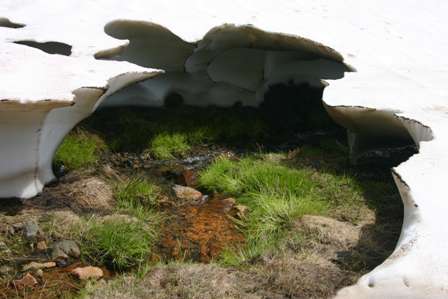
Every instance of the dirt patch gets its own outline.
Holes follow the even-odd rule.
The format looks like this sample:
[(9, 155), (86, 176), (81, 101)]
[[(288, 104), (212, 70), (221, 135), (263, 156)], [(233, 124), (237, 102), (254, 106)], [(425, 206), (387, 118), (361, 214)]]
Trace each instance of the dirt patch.
[(111, 187), (101, 179), (97, 177), (88, 177), (64, 184), (60, 184), (48, 190), (51, 197), (56, 197), (59, 204), (64, 204), (69, 207), (74, 211), (79, 213), (88, 212), (106, 213), (112, 210), (113, 206), (113, 192)]
[(342, 270), (336, 265), (318, 254), (300, 255), (290, 253), (273, 259), (261, 266), (259, 266), (253, 271), (254, 275), (258, 276), (262, 284), (261, 288), (265, 290), (265, 293), (273, 293), (277, 295), (277, 298), (295, 298), (299, 299), (324, 298), (331, 298), (336, 292), (340, 288), (355, 282), (355, 276), (351, 272)]
[(209, 262), (218, 256), (224, 248), (241, 245), (244, 241), (244, 237), (241, 232), (237, 230), (234, 223), (228, 216), (235, 216), (236, 211), (229, 208), (229, 202), (217, 196), (213, 198), (197, 205), (186, 205), (176, 208), (172, 216), (163, 231), (159, 249), (161, 256), (168, 260), (172, 259), (179, 260), (189, 260), (203, 262)]
[(157, 267), (150, 271), (141, 281), (131, 276), (127, 276), (115, 281), (104, 284), (97, 289), (91, 297), (91, 299), (128, 299), (147, 298), (160, 299), (183, 298), (199, 299), (206, 298), (234, 298), (249, 299), (276, 298), (272, 296), (261, 296), (254, 293), (257, 282), (249, 275), (239, 271), (223, 268), (213, 264), (175, 264), (171, 265)]
[[(73, 294), (80, 291), (81, 289), (85, 287), (86, 283), (79, 280), (72, 274), (70, 272), (81, 265), (79, 262), (63, 268), (55, 268), (45, 271), (40, 278), (35, 274), (33, 274), (38, 283), (35, 287), (29, 288), (17, 289), (11, 281), (7, 281), (0, 285), (0, 298), (19, 298), (38, 299), (69, 298)], [(112, 276), (105, 268), (105, 272), (108, 278)]]
[(304, 231), (308, 234), (313, 236), (318, 242), (330, 246), (335, 250), (339, 250), (348, 249), (355, 246), (359, 242), (360, 236), (360, 227), (363, 225), (356, 226), (348, 222), (339, 221), (328, 217), (305, 215), (304, 217), (295, 223), (295, 230)]

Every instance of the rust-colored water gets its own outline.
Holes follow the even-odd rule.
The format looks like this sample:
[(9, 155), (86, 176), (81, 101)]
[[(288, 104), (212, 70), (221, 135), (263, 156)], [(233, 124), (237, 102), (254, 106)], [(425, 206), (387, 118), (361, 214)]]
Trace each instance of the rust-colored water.
[(164, 259), (189, 260), (206, 263), (219, 256), (224, 248), (241, 245), (244, 241), (243, 235), (236, 227), (234, 223), (229, 217), (233, 212), (229, 203), (224, 200), (215, 197), (199, 205), (188, 205), (177, 208), (174, 212), (174, 216), (169, 220), (164, 229), (159, 247), (160, 254)]

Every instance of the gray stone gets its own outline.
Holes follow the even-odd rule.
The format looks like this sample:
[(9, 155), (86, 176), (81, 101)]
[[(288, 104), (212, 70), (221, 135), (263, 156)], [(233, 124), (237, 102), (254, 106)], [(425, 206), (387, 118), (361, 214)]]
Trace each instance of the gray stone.
[(64, 241), (59, 241), (53, 244), (51, 255), (52, 260), (65, 259), (69, 257), (78, 258), (80, 255), (80, 251), (79, 247), (76, 242), (75, 242), (71, 240), (62, 240)]
[(176, 185), (173, 187), (173, 191), (175, 192), (177, 198), (185, 200), (193, 201), (198, 200), (202, 197), (202, 193), (201, 192), (190, 187), (180, 186), (181, 185)]
[(28, 241), (32, 242), (36, 241), (38, 234), (39, 236), (40, 230), (40, 229), (38, 225), (35, 221), (30, 220), (25, 223), (23, 229), (24, 236)]

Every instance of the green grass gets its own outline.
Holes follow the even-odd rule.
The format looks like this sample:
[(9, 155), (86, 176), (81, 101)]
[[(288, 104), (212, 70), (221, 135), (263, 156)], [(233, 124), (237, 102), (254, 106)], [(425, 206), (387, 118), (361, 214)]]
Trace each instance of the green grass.
[[(237, 198), (239, 204), (246, 205), (249, 209), (249, 213), (245, 219), (235, 219), (236, 223), (245, 234), (246, 245), (239, 250), (229, 249), (223, 253), (221, 261), (226, 264), (239, 264), (257, 257), (268, 251), (276, 248), (290, 228), (294, 221), (306, 214), (326, 215), (355, 223), (360, 220), (363, 211), (367, 206), (363, 185), (354, 172), (348, 169), (344, 172), (333, 171), (332, 166), (343, 163), (338, 149), (332, 152), (326, 152), (316, 148), (304, 147), (299, 153), (298, 160), (291, 160), (284, 154), (261, 154), (236, 160), (231, 160), (227, 158), (219, 158), (201, 173), (199, 177), (199, 183), (204, 189), (225, 194)], [(383, 184), (378, 183), (380, 193), (390, 193)], [(320, 163), (317, 170), (315, 165), (308, 164), (309, 160)]]
[(113, 219), (103, 220), (105, 221), (91, 220), (83, 232), (81, 238), (81, 250), (84, 258), (93, 263), (99, 265), (106, 265), (113, 269), (120, 271), (127, 270), (134, 267), (140, 266), (145, 263), (158, 236), (156, 229), (145, 224), (138, 220), (121, 218)]
[(95, 165), (99, 160), (101, 152), (104, 148), (104, 145), (99, 137), (82, 130), (75, 130), (65, 137), (58, 149), (55, 156), (55, 162), (58, 164), (62, 164), (70, 170), (74, 170)]
[(81, 245), (81, 252), (85, 261), (98, 265), (106, 265), (111, 268), (120, 271), (124, 271), (136, 267), (141, 268), (145, 266), (152, 249), (158, 240), (164, 215), (156, 210), (160, 190), (154, 183), (142, 177), (134, 177), (125, 181), (117, 183), (114, 189), (114, 195), (116, 202), (116, 214), (101, 218), (93, 217), (79, 224), (75, 230), (77, 235), (73, 238), (78, 240)]
[(235, 220), (246, 236), (246, 245), (240, 250), (228, 250), (222, 256), (221, 261), (226, 264), (237, 264), (250, 260), (275, 247), (291, 226), (294, 220), (306, 214), (327, 214), (329, 206), (324, 197), (319, 191), (319, 184), (315, 182), (310, 171), (306, 169), (294, 169), (266, 160), (259, 160), (249, 157), (236, 162), (225, 158), (219, 159), (201, 173), (199, 180), (200, 185), (204, 188), (230, 195), (237, 196), (239, 203), (248, 206), (250, 211), (246, 218), (241, 220)]
[(200, 175), (199, 182), (203, 188), (231, 195), (240, 195), (252, 193), (263, 193), (268, 192), (275, 194), (282, 194), (288, 192), (296, 196), (303, 196), (309, 194), (317, 186), (310, 176), (312, 174), (306, 169), (295, 169), (287, 167), (272, 161), (256, 159), (255, 157), (248, 157), (237, 161), (233, 161), (226, 158), (221, 158), (217, 160)]
[(170, 159), (186, 154), (193, 146), (211, 143), (236, 143), (241, 142), (254, 144), (266, 137), (266, 125), (259, 115), (252, 109), (231, 109), (183, 107), (179, 109), (149, 109), (115, 108), (105, 109), (97, 112), (80, 125), (83, 129), (99, 131), (104, 138), (109, 149), (115, 152), (150, 152), (158, 159)]
[(160, 133), (155, 136), (151, 141), (149, 149), (152, 154), (158, 159), (172, 159), (177, 156), (181, 156), (186, 154), (190, 150), (191, 146), (187, 138), (184, 134), (178, 133), (171, 134), (167, 133)]
[(159, 194), (159, 188), (154, 184), (146, 179), (138, 177), (135, 177), (123, 182), (118, 183), (115, 188), (115, 192), (116, 205), (118, 212), (129, 214), (142, 220), (153, 220), (159, 217), (154, 209), (157, 205), (157, 201)]

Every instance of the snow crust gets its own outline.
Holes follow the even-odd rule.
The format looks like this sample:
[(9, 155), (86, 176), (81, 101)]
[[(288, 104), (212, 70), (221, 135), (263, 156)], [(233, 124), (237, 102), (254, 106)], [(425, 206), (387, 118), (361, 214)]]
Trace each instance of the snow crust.
[[(91, 113), (101, 104), (121, 105), (125, 97), (128, 103), (143, 105), (161, 105), (169, 92), (180, 92), (187, 104), (228, 106), (236, 99), (246, 105), (258, 105), (267, 85), (291, 79), (322, 85), (321, 79), (327, 79), (329, 86), (325, 88), (324, 99), (331, 117), (356, 133), (379, 132), (398, 139), (408, 132), (419, 146), (420, 152), (394, 170), (396, 182), (400, 190), (405, 208), (405, 217), (401, 236), (393, 255), (355, 285), (340, 291), (335, 298), (448, 298), (448, 227), (445, 222), (448, 205), (445, 186), (448, 163), (448, 90), (446, 82), (448, 78), (448, 27), (446, 23), (447, 2), (443, 0), (418, 1), (414, 0), (343, 0), (293, 0), (281, 3), (266, 0), (202, 1), (179, 2), (160, 0), (104, 0), (88, 1), (2, 0), (0, 10), (0, 197), (14, 196), (27, 198), (39, 193), (44, 184), (52, 180), (51, 159), (62, 137), (79, 121)], [(53, 41), (72, 46), (71, 56), (44, 53), (37, 49), (13, 43), (22, 40), (43, 43)], [(155, 70), (150, 68), (161, 68), (167, 72), (156, 76)], [(348, 73), (347, 65), (353, 66), (358, 72)], [(94, 58), (125, 60), (130, 62), (98, 60)], [(264, 31), (285, 33), (270, 34)]]

